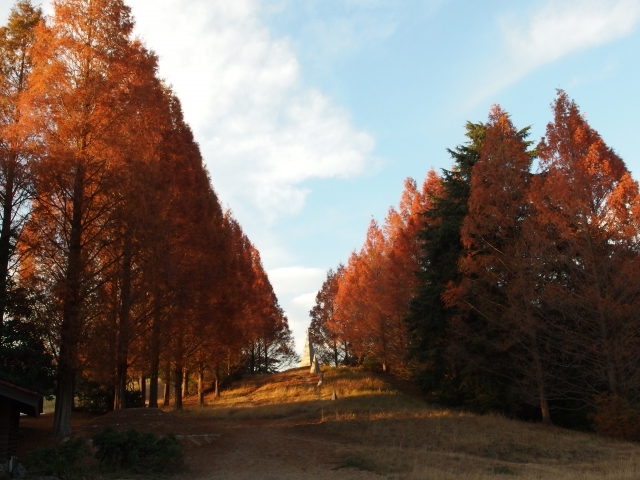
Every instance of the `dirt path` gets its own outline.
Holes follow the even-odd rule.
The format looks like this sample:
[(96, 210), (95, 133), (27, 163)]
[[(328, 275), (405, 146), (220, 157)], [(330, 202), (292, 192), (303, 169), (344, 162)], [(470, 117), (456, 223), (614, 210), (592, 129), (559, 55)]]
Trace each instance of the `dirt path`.
[[(174, 433), (180, 438), (185, 450), (185, 461), (188, 471), (176, 477), (182, 480), (232, 479), (236, 480), (275, 479), (345, 479), (364, 480), (386, 478), (372, 472), (353, 467), (345, 467), (345, 462), (353, 451), (351, 447), (316, 434), (313, 423), (304, 422), (296, 423), (295, 419), (288, 419), (277, 422), (259, 421), (245, 421), (223, 422), (208, 418), (187, 418), (152, 409), (132, 409), (114, 412), (97, 418), (78, 415), (74, 419), (74, 434), (89, 437), (109, 426), (119, 429), (134, 428), (159, 434)], [(22, 455), (29, 450), (50, 444), (52, 415), (44, 415), (39, 419), (22, 418), (21, 426), (24, 436), (20, 446)]]
[(339, 468), (351, 452), (348, 446), (311, 436), (309, 426), (304, 427), (271, 425), (244, 425), (233, 428), (229, 427), (218, 429), (221, 435), (214, 444), (196, 448), (188, 448), (186, 459), (191, 470), (190, 475), (183, 477), (196, 480), (215, 479), (235, 479), (239, 480), (270, 479), (374, 479), (386, 478), (374, 473), (353, 468)]

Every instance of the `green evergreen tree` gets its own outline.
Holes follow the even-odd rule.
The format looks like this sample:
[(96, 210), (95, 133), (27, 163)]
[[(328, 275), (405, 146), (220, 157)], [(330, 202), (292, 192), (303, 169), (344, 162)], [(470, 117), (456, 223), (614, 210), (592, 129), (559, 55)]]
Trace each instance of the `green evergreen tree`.
[(15, 288), (9, 290), (9, 294), (7, 298), (6, 318), (0, 325), (0, 380), (49, 396), (52, 392), (55, 375), (55, 369), (52, 355), (46, 350), (44, 333), (34, 320), (32, 306), (35, 302), (25, 289)]
[(451, 170), (443, 169), (442, 181), (443, 197), (433, 199), (433, 208), (424, 213), (426, 220), (424, 230), (419, 234), (422, 241), (418, 291), (411, 303), (407, 320), (410, 331), (410, 355), (420, 363), (421, 368), (417, 375), (421, 387), (435, 400), (455, 404), (463, 403), (461, 372), (451, 357), (451, 334), (450, 323), (456, 314), (456, 309), (445, 307), (442, 296), (448, 284), (459, 282), (458, 262), (463, 253), (460, 235), (460, 228), (468, 210), (467, 206), (473, 166), (479, 159), (479, 151), (485, 135), (485, 126), (481, 123), (467, 122), (466, 129), (467, 143), (448, 151), (455, 163)]

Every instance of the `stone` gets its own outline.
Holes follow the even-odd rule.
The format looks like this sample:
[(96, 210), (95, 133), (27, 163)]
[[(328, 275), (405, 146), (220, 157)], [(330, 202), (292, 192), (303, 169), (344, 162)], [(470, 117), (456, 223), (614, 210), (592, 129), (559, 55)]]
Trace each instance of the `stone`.
[(199, 447), (203, 446), (202, 445), (202, 443), (192, 436), (187, 436), (188, 440), (192, 442), (195, 445)]
[(305, 337), (305, 344), (301, 361), (298, 367), (311, 367), (312, 365), (313, 359), (315, 355), (309, 329), (307, 329)]
[(25, 467), (20, 463), (19, 463), (15, 466), (11, 472), (11, 478), (16, 479), (22, 479), (26, 478), (27, 474), (27, 471)]
[(310, 374), (318, 374), (320, 373), (320, 369), (318, 360), (316, 355), (314, 355), (311, 363), (310, 370)]

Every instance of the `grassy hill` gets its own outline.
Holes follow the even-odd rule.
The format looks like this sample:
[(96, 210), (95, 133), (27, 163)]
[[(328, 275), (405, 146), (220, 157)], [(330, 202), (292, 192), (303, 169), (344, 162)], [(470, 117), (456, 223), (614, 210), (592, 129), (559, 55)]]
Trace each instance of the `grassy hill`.
[[(344, 478), (352, 478), (346, 472), (369, 472), (373, 478), (481, 479), (515, 477), (525, 479), (640, 479), (640, 445), (552, 427), (515, 421), (499, 416), (480, 416), (459, 411), (444, 409), (427, 404), (419, 396), (408, 393), (391, 377), (349, 368), (325, 368), (323, 387), (317, 387), (318, 377), (309, 375), (306, 369), (296, 369), (278, 374), (247, 377), (222, 394), (219, 399), (207, 397), (207, 407), (199, 408), (189, 401), (183, 414), (195, 421), (210, 421), (222, 428), (250, 427), (260, 436), (260, 429), (285, 427), (306, 440), (313, 439), (320, 449), (333, 445), (342, 452), (334, 469), (345, 473)], [(330, 400), (334, 390), (338, 397), (337, 401)]]

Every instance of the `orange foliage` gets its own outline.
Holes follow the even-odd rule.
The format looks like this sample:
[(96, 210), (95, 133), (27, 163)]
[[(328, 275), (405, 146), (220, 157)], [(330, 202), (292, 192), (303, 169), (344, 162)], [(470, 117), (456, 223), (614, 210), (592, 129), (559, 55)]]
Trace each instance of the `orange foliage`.
[(417, 282), (416, 273), (419, 267), (420, 243), (418, 235), (425, 223), (422, 213), (431, 206), (432, 198), (440, 194), (441, 188), (437, 175), (431, 170), (420, 191), (413, 179), (407, 179), (398, 210), (391, 207), (382, 229), (374, 220), (370, 224), (365, 243), (359, 253), (353, 253), (345, 267), (340, 269), (337, 278), (337, 290), (332, 300), (332, 319), (327, 325), (337, 341), (341, 343), (361, 361), (368, 360), (378, 362), (385, 372), (391, 365), (398, 374), (406, 373), (406, 360), (408, 333), (404, 319)]

